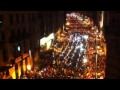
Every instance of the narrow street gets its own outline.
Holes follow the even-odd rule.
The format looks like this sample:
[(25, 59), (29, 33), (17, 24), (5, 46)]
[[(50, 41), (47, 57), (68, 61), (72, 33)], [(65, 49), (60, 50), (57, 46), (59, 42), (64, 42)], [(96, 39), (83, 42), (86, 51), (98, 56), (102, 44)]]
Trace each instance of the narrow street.
[[(38, 68), (33, 72), (30, 71), (28, 72), (29, 78), (34, 79), (57, 79), (103, 79), (105, 76), (105, 62), (106, 56), (105, 45), (105, 41), (104, 37), (103, 32), (102, 30), (99, 30), (98, 26), (95, 26), (94, 23), (89, 17), (80, 15), (79, 13), (70, 13), (66, 15), (66, 22), (65, 29), (61, 30), (57, 30), (59, 31), (55, 34), (56, 37), (53, 44), (50, 49), (52, 51), (42, 56), (46, 55), (46, 58), (42, 57), (44, 58), (43, 61), (44, 65), (42, 65), (42, 68)], [(49, 50), (45, 51), (48, 52)]]

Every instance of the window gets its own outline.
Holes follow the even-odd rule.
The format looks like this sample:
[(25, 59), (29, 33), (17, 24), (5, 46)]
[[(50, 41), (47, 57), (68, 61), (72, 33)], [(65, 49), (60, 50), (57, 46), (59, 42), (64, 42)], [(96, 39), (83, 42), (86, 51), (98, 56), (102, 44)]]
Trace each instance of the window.
[(31, 39), (30, 40), (30, 48), (33, 49), (33, 43)]
[(28, 14), (28, 22), (31, 22), (31, 14)]
[(11, 36), (15, 36), (15, 31), (13, 29), (11, 32)]
[(9, 16), (10, 22), (12, 25), (13, 23), (13, 15), (11, 15)]
[(20, 22), (19, 19), (19, 15), (17, 13), (16, 18), (16, 22), (19, 23)]
[(24, 34), (25, 33), (27, 32), (25, 26), (23, 29)]
[(15, 31), (12, 30), (10, 36), (9, 40), (10, 42), (14, 42), (16, 38), (15, 37)]
[(16, 57), (14, 56), (15, 54), (15, 46), (11, 46), (11, 52), (13, 57)]
[(4, 26), (3, 25), (3, 17), (4, 16), (0, 15), (0, 27)]
[(17, 35), (20, 35), (21, 31), (20, 33), (20, 29), (17, 30)]
[(26, 41), (24, 41), (24, 53), (28, 52), (27, 51), (27, 48)]
[(1, 35), (1, 40), (5, 40), (5, 32), (2, 32)]
[(22, 22), (23, 24), (25, 22), (25, 18), (23, 13), (22, 15)]
[(35, 22), (35, 14), (32, 14), (32, 22)]
[(8, 59), (8, 54), (6, 48), (3, 48), (3, 60), (5, 63)]

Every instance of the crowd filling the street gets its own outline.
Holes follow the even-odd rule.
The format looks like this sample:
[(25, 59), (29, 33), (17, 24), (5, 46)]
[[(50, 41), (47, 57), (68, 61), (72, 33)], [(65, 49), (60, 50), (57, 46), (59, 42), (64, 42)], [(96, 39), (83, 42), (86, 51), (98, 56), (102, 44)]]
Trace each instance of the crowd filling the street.
[(32, 67), (34, 68), (27, 71), (27, 73), (20, 79), (104, 79), (105, 75), (106, 61), (106, 45), (103, 32), (102, 29), (98, 28), (90, 18), (86, 16), (81, 15), (78, 13), (70, 13), (66, 14), (66, 25), (63, 26), (63, 29), (59, 29), (54, 35), (55, 38), (52, 41), (51, 46), (50, 48), (46, 50), (45, 47), (46, 44), (41, 48), (40, 53), (40, 59), (37, 67)]

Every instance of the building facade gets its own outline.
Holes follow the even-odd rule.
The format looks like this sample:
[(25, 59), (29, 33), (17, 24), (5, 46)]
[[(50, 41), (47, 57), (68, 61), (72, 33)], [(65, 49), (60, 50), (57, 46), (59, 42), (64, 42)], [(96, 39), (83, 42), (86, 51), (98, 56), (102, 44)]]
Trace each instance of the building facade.
[(65, 20), (64, 19), (64, 12), (62, 11), (0, 11), (0, 78), (2, 79), (9, 78), (11, 75), (13, 79), (18, 79), (23, 75), (25, 74), (27, 70), (27, 66), (33, 67), (35, 62), (40, 59), (39, 58), (40, 44), (40, 39), (44, 36), (48, 35), (52, 32), (58, 31), (57, 30), (58, 28), (62, 28), (63, 25)]
[(105, 11), (105, 29), (104, 27), (105, 31), (105, 36), (107, 44), (107, 53), (106, 68), (106, 79), (120, 79), (120, 64), (119, 66), (120, 60), (120, 56), (119, 58), (120, 52), (119, 54), (120, 46), (120, 12), (116, 11)]
[[(38, 39), (39, 37), (38, 33), (40, 32), (39, 25), (38, 16), (37, 12), (33, 11), (0, 11), (0, 15), (1, 21), (0, 19), (1, 24), (0, 31), (1, 36), (0, 40), (2, 45), (1, 44), (0, 55), (0, 62), (1, 78), (7, 78), (8, 76), (12, 76), (13, 79), (19, 79), (21, 75), (25, 74), (27, 69), (27, 65), (30, 65), (32, 68), (33, 63), (32, 58), (30, 54), (34, 49), (39, 47), (40, 46), (35, 44), (40, 40)], [(35, 35), (36, 34), (38, 35)]]
[(46, 36), (50, 35), (49, 34), (54, 32), (55, 34), (60, 27), (62, 29), (64, 24), (65, 24), (66, 21), (64, 20), (66, 20), (65, 11), (40, 11), (39, 14), (39, 18), (41, 25), (40, 27), (41, 31), (41, 37)]

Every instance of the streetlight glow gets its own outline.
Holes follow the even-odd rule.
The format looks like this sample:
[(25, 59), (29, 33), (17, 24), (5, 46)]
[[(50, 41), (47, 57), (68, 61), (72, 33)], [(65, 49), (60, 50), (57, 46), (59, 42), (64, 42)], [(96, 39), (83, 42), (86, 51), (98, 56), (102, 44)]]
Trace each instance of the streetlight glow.
[(27, 65), (27, 70), (31, 70), (31, 66), (29, 65)]

